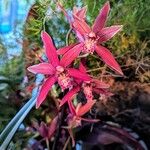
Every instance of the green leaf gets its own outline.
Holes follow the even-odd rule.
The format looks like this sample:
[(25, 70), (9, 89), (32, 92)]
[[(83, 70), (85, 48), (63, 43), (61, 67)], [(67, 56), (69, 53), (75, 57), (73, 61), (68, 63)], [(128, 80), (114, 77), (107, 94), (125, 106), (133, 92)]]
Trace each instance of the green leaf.
[(36, 101), (37, 93), (38, 95), (39, 86), (44, 78), (44, 76), (39, 74), (38, 74), (36, 78), (36, 88), (33, 89), (32, 93), (32, 97), (21, 109), (14, 117), (5, 128), (0, 135), (0, 142), (1, 146), (0, 148), (1, 150), (5, 150), (9, 144), (10, 142), (17, 130), (20, 125), (25, 118), (33, 107), (35, 105)]

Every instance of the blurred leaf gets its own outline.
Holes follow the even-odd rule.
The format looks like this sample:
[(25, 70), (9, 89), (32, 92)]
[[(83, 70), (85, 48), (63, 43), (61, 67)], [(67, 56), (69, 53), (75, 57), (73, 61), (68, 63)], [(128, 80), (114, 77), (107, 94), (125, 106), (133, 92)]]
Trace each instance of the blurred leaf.
[(38, 89), (39, 89), (38, 87), (42, 80), (43, 80), (43, 76), (37, 75), (36, 83), (37, 87), (33, 89), (32, 96), (32, 97), (22, 108), (10, 122), (2, 132), (0, 135), (0, 141), (1, 145), (0, 149), (6, 149), (12, 138), (16, 132), (18, 128), (24, 119), (28, 114), (32, 108), (35, 104), (37, 95), (38, 93)]
[(84, 142), (82, 143), (87, 143), (93, 145), (97, 145), (101, 144), (102, 145), (106, 145), (114, 143), (119, 143), (129, 147), (132, 149), (139, 150), (144, 150), (148, 149), (142, 146), (135, 138), (126, 131), (125, 130), (118, 127), (117, 127), (100, 122), (101, 123), (94, 124), (93, 129), (92, 127), (92, 132), (90, 132), (90, 128), (91, 129), (89, 125), (84, 126), (81, 130), (80, 129), (77, 135), (78, 140), (80, 140)]

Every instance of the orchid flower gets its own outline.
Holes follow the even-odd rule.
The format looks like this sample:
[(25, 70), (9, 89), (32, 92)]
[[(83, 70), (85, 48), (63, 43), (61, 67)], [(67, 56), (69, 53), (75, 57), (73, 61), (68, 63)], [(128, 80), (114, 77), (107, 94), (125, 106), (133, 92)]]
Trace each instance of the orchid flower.
[[(100, 95), (110, 96), (113, 94), (106, 90), (110, 87), (110, 85), (98, 80), (99, 79), (92, 79), (89, 81), (83, 81), (82, 84), (82, 88), (84, 93), (87, 100), (88, 101), (93, 100), (93, 92), (94, 92)], [(86, 73), (86, 69), (83, 65), (81, 61), (79, 68), (79, 69), (82, 73)]]
[[(94, 51), (98, 54), (107, 65), (121, 75), (123, 75), (123, 73), (119, 65), (109, 50), (101, 45), (100, 44), (107, 41), (112, 38), (115, 34), (121, 30), (122, 26), (120, 25), (116, 25), (108, 27), (105, 27), (105, 26), (107, 19), (108, 14), (110, 10), (110, 6), (109, 2), (106, 2), (100, 11), (99, 14), (94, 22), (93, 26), (91, 27), (86, 23), (84, 18), (85, 12), (86, 14), (85, 8), (83, 8), (80, 10), (75, 10), (73, 13), (73, 21), (71, 20), (69, 20), (73, 29), (77, 35), (77, 36), (79, 39), (79, 43), (72, 48), (65, 52), (60, 50), (59, 49), (58, 54), (64, 54), (62, 60), (66, 66), (71, 63), (74, 59), (80, 55), (80, 53), (87, 54), (93, 54)], [(66, 16), (68, 16), (64, 9), (62, 8), (65, 13)], [(71, 57), (69, 56), (74, 55)], [(68, 60), (67, 62), (65, 61)], [(68, 59), (69, 57), (69, 61)]]
[[(43, 62), (39, 64), (28, 67), (28, 70), (31, 72), (35, 74), (40, 73), (46, 75), (48, 75), (48, 77), (45, 81), (41, 87), (38, 97), (37, 96), (36, 108), (38, 108), (45, 99), (48, 92), (57, 81), (59, 84), (62, 90), (62, 91), (69, 88), (70, 90), (73, 86), (73, 79), (76, 78), (87, 81), (91, 78), (88, 75), (83, 73), (76, 69), (72, 68), (68, 68), (66, 67), (68, 66), (64, 65), (64, 61), (58, 59), (57, 52), (56, 54), (56, 49), (51, 38), (46, 32), (42, 32), (41, 35), (45, 48), (46, 55), (48, 59), (48, 62)], [(64, 47), (64, 49), (68, 48), (68, 46), (66, 47)], [(66, 61), (68, 61), (67, 59)]]
[(81, 121), (84, 121), (94, 123), (99, 121), (99, 119), (95, 119), (83, 118), (82, 116), (88, 112), (92, 107), (95, 103), (97, 101), (92, 101), (87, 103), (84, 105), (83, 105), (80, 103), (78, 103), (75, 109), (71, 101), (68, 102), (68, 103), (71, 110), (71, 112), (68, 116), (67, 118), (68, 122), (68, 127), (65, 128), (67, 128), (69, 133), (72, 140), (72, 144), (73, 146), (75, 145), (75, 141), (73, 135), (72, 129), (77, 127), (80, 126), (81, 126)]
[[(103, 82), (98, 80), (99, 79), (92, 79), (88, 81), (85, 81), (78, 79), (75, 81), (79, 84), (77, 86), (73, 88), (64, 96), (60, 102), (60, 107), (66, 103), (67, 102), (71, 101), (71, 98), (80, 91), (82, 90), (85, 95), (85, 96), (87, 100), (87, 102), (93, 101), (93, 92), (94, 92), (101, 95), (110, 96), (113, 94), (106, 90), (110, 87), (108, 84), (107, 84)], [(83, 65), (81, 61), (79, 68), (80, 72), (85, 73), (86, 73), (86, 69)]]

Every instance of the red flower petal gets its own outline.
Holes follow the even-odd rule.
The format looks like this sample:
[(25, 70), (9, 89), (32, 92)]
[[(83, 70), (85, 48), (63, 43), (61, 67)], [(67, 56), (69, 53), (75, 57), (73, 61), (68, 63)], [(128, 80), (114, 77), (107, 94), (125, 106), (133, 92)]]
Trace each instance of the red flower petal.
[(76, 114), (75, 109), (72, 103), (72, 101), (68, 101), (68, 104), (71, 114), (75, 115)]
[(72, 100), (73, 96), (80, 90), (80, 86), (79, 88), (78, 86), (74, 88), (67, 93), (62, 99), (60, 103), (60, 107), (66, 103), (68, 101)]
[(57, 54), (60, 55), (62, 55), (69, 51), (70, 49), (77, 45), (77, 42), (76, 44), (72, 44), (68, 46), (63, 47), (57, 50)]
[(82, 63), (83, 62), (80, 62), (79, 69), (82, 73), (86, 73), (86, 69)]
[(44, 74), (50, 74), (51, 75), (55, 73), (55, 69), (51, 64), (47, 63), (39, 63), (41, 64), (34, 65), (27, 68), (29, 71), (35, 74), (39, 73)]
[(100, 32), (100, 31), (105, 25), (109, 11), (110, 11), (110, 6), (109, 2), (106, 2), (100, 11), (99, 14), (96, 19), (94, 23), (92, 28), (95, 33)]
[(78, 17), (79, 19), (84, 20), (85, 20), (86, 16), (87, 8), (86, 6), (84, 7), (83, 7), (80, 9), (79, 9), (76, 7), (73, 8), (73, 15)]
[(116, 61), (112, 54), (111, 53), (108, 49), (104, 47), (99, 45), (98, 47), (97, 45), (95, 50), (102, 59), (109, 67), (113, 69), (118, 73), (121, 75), (123, 75), (123, 73), (119, 65)]
[(54, 77), (50, 77), (52, 78), (48, 78), (43, 84), (40, 90), (36, 103), (36, 108), (40, 108), (38, 107), (42, 104), (46, 97), (49, 91), (53, 85), (56, 81), (56, 78)]
[(75, 31), (77, 31), (83, 36), (84, 36), (91, 32), (91, 29), (85, 21), (81, 20), (76, 17), (74, 17), (73, 27)]
[(75, 33), (76, 31), (76, 35), (79, 41), (80, 42), (84, 42), (84, 37), (80, 34), (81, 33), (76, 30)]
[(109, 40), (110, 39), (117, 33), (122, 29), (122, 25), (114, 25), (114, 26), (103, 28), (98, 34), (99, 38), (99, 42), (101, 42), (101, 43)]
[(58, 64), (59, 66), (59, 61), (56, 51), (56, 49), (51, 38), (48, 34), (49, 33), (47, 33), (43, 31), (41, 34), (41, 37), (43, 41), (45, 47), (46, 55), (47, 56), (49, 61), (52, 65), (56, 67)]
[(75, 61), (76, 56), (77, 58), (80, 53), (82, 49), (82, 45), (84, 44), (81, 43), (75, 46), (66, 53), (65, 53), (60, 61), (60, 64), (65, 67), (71, 64), (74, 59)]
[(88, 74), (80, 72), (79, 70), (72, 68), (68, 68), (67, 71), (68, 69), (68, 74), (73, 77), (76, 78), (80, 79), (84, 81), (90, 81), (91, 79), (88, 75)]
[(88, 102), (84, 105), (80, 107), (76, 113), (76, 115), (80, 117), (81, 116), (82, 116), (90, 110), (95, 103), (96, 101), (93, 100), (93, 101)]

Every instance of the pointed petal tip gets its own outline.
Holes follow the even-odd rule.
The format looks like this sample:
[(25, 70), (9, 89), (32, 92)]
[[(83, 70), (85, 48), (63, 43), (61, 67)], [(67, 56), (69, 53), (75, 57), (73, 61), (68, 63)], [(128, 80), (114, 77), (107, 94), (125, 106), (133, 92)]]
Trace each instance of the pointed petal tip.
[(104, 28), (107, 21), (108, 16), (110, 9), (110, 4), (108, 0), (102, 7), (99, 12), (98, 16), (96, 18), (92, 27), (92, 28), (95, 33), (100, 32), (102, 28)]
[(123, 77), (125, 76), (123, 72), (122, 71), (121, 69), (118, 73)]
[(104, 5), (108, 6), (110, 9), (110, 2), (108, 0)]
[(41, 31), (41, 38), (43, 39), (44, 34), (47, 34), (47, 32), (43, 31)]
[(41, 30), (41, 37), (45, 35), (43, 34), (47, 34), (48, 36), (48, 33), (47, 32), (43, 30), (42, 32)]
[(37, 110), (40, 106), (36, 101), (36, 106), (35, 106)]
[(117, 29), (118, 27), (118, 32), (122, 30), (123, 29), (123, 25), (116, 25), (115, 25)]
[(33, 68), (33, 66), (31, 66), (27, 68), (28, 71), (34, 74), (36, 74), (36, 73)]
[(124, 74), (121, 69), (119, 65), (119, 63), (117, 68), (116, 68), (112, 66), (111, 66), (115, 71), (117, 73), (121, 76), (124, 76)]
[(44, 74), (53, 75), (55, 73), (55, 69), (54, 68), (50, 63), (44, 63), (46, 62), (42, 63), (41, 63), (28, 67), (27, 70), (35, 74), (40, 73), (40, 74)]
[(59, 105), (59, 107), (60, 109), (63, 105), (62, 101)]
[(119, 64), (118, 63), (115, 59), (111, 52), (106, 48), (100, 45), (96, 46), (96, 49), (95, 49), (98, 55), (101, 57), (105, 64), (106, 64), (110, 67), (109, 68), (115, 69), (114, 70), (121, 75), (123, 75), (123, 73), (121, 69)]

